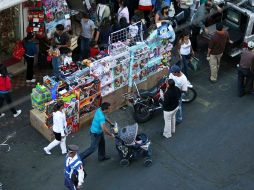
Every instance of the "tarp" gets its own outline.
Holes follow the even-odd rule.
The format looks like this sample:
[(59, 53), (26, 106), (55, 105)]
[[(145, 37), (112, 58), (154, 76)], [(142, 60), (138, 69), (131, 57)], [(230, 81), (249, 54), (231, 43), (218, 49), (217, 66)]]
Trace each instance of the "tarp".
[(0, 11), (4, 10), (13, 6), (24, 2), (28, 0), (0, 0)]

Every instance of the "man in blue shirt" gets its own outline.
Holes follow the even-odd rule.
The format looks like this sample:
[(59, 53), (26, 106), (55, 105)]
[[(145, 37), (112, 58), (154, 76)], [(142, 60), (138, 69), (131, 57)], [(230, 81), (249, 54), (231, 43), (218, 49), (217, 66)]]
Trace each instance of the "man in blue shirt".
[(106, 121), (113, 125), (111, 121), (110, 121), (106, 118), (105, 113), (108, 113), (110, 110), (110, 103), (106, 102), (105, 102), (103, 103), (102, 103), (101, 107), (96, 110), (92, 123), (90, 130), (91, 140), (91, 142), (90, 147), (80, 154), (82, 161), (87, 157), (93, 153), (97, 148), (98, 146), (98, 160), (100, 161), (104, 161), (110, 159), (110, 157), (106, 156), (105, 153), (105, 144), (104, 133), (105, 133), (109, 136), (113, 137), (113, 133), (112, 135), (109, 130), (106, 126)]

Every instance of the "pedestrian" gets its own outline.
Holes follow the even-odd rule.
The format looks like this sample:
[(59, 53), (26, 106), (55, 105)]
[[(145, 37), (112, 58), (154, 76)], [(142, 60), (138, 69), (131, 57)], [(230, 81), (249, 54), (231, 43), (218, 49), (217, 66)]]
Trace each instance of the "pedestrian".
[(96, 33), (95, 42), (99, 44), (100, 49), (107, 49), (109, 44), (109, 38), (111, 34), (113, 31), (111, 26), (110, 19), (108, 18), (104, 18), (102, 21), (100, 26)]
[(61, 150), (63, 155), (67, 153), (66, 145), (67, 127), (66, 117), (64, 111), (63, 112), (64, 106), (64, 102), (61, 100), (60, 100), (54, 105), (53, 118), (53, 132), (55, 136), (55, 140), (54, 140), (46, 147), (44, 147), (44, 150), (46, 154), (50, 155), (52, 153), (49, 151), (55, 147), (60, 144)]
[(192, 40), (192, 46), (194, 51), (197, 51), (197, 38), (201, 31), (201, 28), (203, 32), (208, 33), (208, 29), (207, 29), (205, 24), (208, 17), (216, 13), (216, 12), (220, 12), (220, 13), (224, 10), (218, 6), (219, 5), (214, 4), (212, 0), (207, 0), (207, 2), (199, 6), (191, 21), (192, 27), (192, 37), (191, 42)]
[(91, 142), (90, 147), (80, 154), (82, 161), (88, 157), (90, 155), (98, 148), (98, 160), (101, 161), (107, 160), (111, 158), (110, 157), (105, 155), (105, 144), (104, 133), (105, 133), (109, 136), (113, 137), (113, 134), (110, 133), (109, 129), (107, 129), (106, 125), (106, 121), (113, 125), (111, 121), (110, 120), (106, 118), (105, 114), (109, 112), (110, 110), (110, 103), (106, 102), (105, 102), (101, 104), (101, 107), (96, 110), (92, 123), (90, 130)]
[(68, 153), (65, 160), (64, 179), (64, 183), (66, 187), (70, 190), (80, 190), (84, 182), (85, 174), (83, 166), (83, 164), (78, 153), (79, 147), (76, 145), (68, 145)]
[(1, 112), (1, 108), (3, 107), (4, 100), (6, 100), (7, 104), (10, 105), (10, 109), (12, 113), (15, 118), (19, 116), (20, 115), (22, 111), (20, 110), (16, 110), (12, 104), (12, 100), (10, 92), (11, 92), (11, 80), (6, 67), (4, 64), (0, 64), (0, 118), (6, 116), (4, 115), (6, 114)]
[(254, 72), (250, 70), (253, 66), (254, 68), (254, 53), (253, 51), (254, 47), (254, 43), (253, 41), (249, 41), (251, 42), (248, 42), (248, 48), (246, 49), (242, 52), (240, 61), (238, 69), (238, 96), (241, 97), (246, 94), (253, 94), (253, 88)]
[(182, 71), (185, 75), (186, 77), (190, 76), (188, 74), (188, 67), (192, 58), (192, 55), (194, 55), (194, 51), (193, 51), (190, 39), (190, 35), (188, 31), (184, 31), (180, 37), (177, 45), (178, 49), (182, 64)]
[(119, 5), (119, 8), (117, 14), (118, 23), (120, 23), (120, 19), (123, 17), (126, 18), (127, 23), (129, 23), (130, 20), (129, 15), (129, 11), (127, 5), (127, 1), (125, 0), (120, 0), (118, 1)]
[[(183, 93), (187, 92), (188, 88), (188, 81), (185, 75), (181, 72), (181, 68), (177, 65), (173, 65), (170, 69), (169, 79), (173, 79), (175, 83), (175, 86), (179, 88), (181, 92), (182, 93)], [(179, 103), (179, 109), (177, 110), (176, 117), (176, 125), (180, 124), (181, 123), (183, 119), (182, 102), (182, 98), (180, 98)]]
[(89, 52), (90, 46), (90, 42), (92, 41), (94, 34), (95, 29), (95, 25), (93, 21), (90, 18), (89, 20), (89, 16), (86, 12), (85, 14), (84, 12), (83, 17), (81, 20), (82, 29), (80, 37), (81, 38), (80, 51), (80, 60), (87, 59), (90, 57), (90, 50)]
[(157, 12), (155, 16), (155, 21), (156, 25), (158, 23), (168, 23), (170, 22), (169, 11), (169, 6), (165, 5), (165, 7), (163, 4), (161, 10), (157, 11)]
[(211, 73), (210, 77), (210, 81), (213, 82), (217, 82), (217, 78), (220, 65), (221, 58), (225, 49), (226, 45), (226, 43), (230, 41), (229, 39), (229, 35), (227, 31), (223, 29), (223, 24), (221, 23), (217, 23), (216, 26), (216, 31), (214, 35), (212, 37), (209, 43), (207, 57), (208, 62), (209, 60), (210, 69), (210, 73)]
[(34, 58), (37, 53), (37, 49), (36, 45), (34, 41), (35, 40), (35, 36), (34, 33), (28, 33), (25, 39), (24, 40), (24, 46), (25, 52), (24, 56), (27, 66), (26, 78), (26, 82), (28, 83), (32, 82), (32, 83), (36, 82), (36, 79), (34, 79)]
[[(64, 31), (64, 25), (60, 24), (56, 25), (56, 30), (53, 35), (52, 42), (51, 42), (53, 46), (56, 46), (59, 50), (61, 55), (67, 53), (70, 45), (70, 40), (69, 35), (65, 32)], [(61, 64), (61, 61), (60, 56), (53, 56), (52, 59), (52, 63), (54, 75), (58, 78), (60, 75), (60, 70), (59, 68)]]
[(184, 12), (184, 17), (179, 24), (182, 24), (186, 22), (190, 17), (190, 10), (191, 12), (190, 8), (193, 4), (194, 3), (193, 0), (177, 0), (179, 8), (179, 10)]
[(179, 88), (175, 86), (175, 83), (173, 79), (169, 79), (167, 82), (167, 88), (162, 101), (163, 109), (164, 121), (165, 123), (163, 135), (164, 137), (168, 138), (172, 137), (172, 133), (175, 133), (176, 117), (176, 113), (179, 107), (179, 101), (181, 97), (181, 92)]

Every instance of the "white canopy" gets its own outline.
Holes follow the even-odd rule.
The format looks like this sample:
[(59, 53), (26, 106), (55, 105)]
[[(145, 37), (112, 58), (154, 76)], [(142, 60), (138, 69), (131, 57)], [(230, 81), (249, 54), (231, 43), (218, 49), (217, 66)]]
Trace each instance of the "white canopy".
[(0, 0), (0, 11), (4, 10), (13, 6), (21, 3), (26, 1), (28, 0)]

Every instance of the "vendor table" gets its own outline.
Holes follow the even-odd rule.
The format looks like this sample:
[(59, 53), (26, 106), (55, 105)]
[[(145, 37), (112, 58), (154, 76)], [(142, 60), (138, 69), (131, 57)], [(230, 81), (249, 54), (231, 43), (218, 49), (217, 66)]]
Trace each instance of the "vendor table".
[[(54, 140), (54, 136), (52, 130), (53, 129), (48, 128), (45, 123), (46, 118), (46, 114), (37, 110), (38, 109), (32, 109), (30, 112), (30, 118), (31, 126), (33, 127), (44, 136), (47, 140), (51, 141)], [(112, 112), (126, 105), (126, 101), (123, 97), (122, 95), (128, 92), (128, 88), (129, 87), (125, 86), (103, 97), (103, 102), (107, 102), (111, 103), (111, 110)], [(154, 86), (158, 81), (161, 77), (168, 74), (168, 68), (167, 70), (166, 68), (151, 76), (144, 81), (139, 84), (138, 83), (138, 88), (146, 90)], [(95, 111), (93, 111), (89, 113), (80, 118), (80, 127), (84, 127), (89, 128)]]

